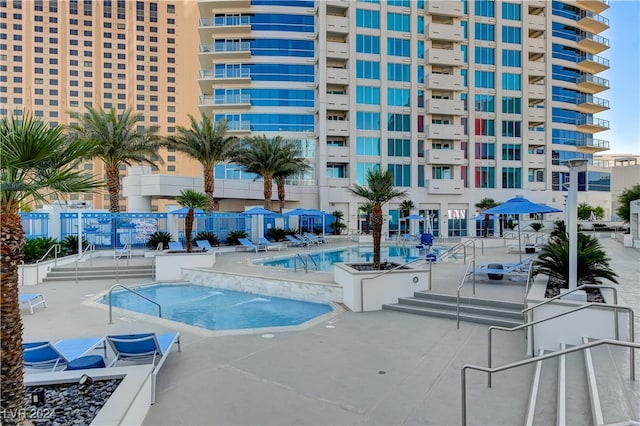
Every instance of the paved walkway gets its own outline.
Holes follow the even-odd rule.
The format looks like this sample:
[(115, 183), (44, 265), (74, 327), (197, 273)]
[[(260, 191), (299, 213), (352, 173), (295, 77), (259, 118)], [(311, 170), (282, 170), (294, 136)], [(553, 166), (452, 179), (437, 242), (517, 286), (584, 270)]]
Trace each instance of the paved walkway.
[[(460, 368), (466, 364), (486, 365), (486, 339), (488, 327), (463, 322), (458, 330), (454, 321), (386, 311), (355, 313), (346, 311), (302, 330), (280, 332), (211, 336), (181, 328), (182, 352), (170, 354), (158, 378), (157, 401), (144, 421), (146, 425), (447, 425), (460, 424)], [(20, 289), (24, 292), (41, 292), (46, 296), (49, 307), (23, 316), (25, 340), (70, 338), (143, 331), (167, 332), (176, 329), (143, 316), (118, 312), (112, 325), (108, 324), (107, 310), (86, 302), (113, 285), (112, 281), (89, 281), (78, 283), (50, 283)], [(494, 379), (494, 388), (487, 389), (485, 375), (471, 373), (468, 382), (469, 425), (522, 424), (532, 369), (527, 368), (502, 374)], [(626, 290), (621, 297), (639, 300), (640, 257), (638, 249), (624, 249), (615, 240), (603, 240)], [(496, 366), (525, 358), (523, 334), (507, 335), (499, 333), (495, 343)], [(434, 269), (434, 291), (455, 291), (465, 266), (451, 264)], [(257, 267), (247, 265), (246, 259), (265, 254), (224, 253), (218, 259), (215, 269), (237, 272)], [(478, 283), (477, 296), (498, 292), (516, 300), (522, 300), (523, 286), (518, 283)], [(513, 261), (517, 255), (505, 254), (506, 248), (485, 250), (484, 260)], [(324, 273), (297, 273), (296, 277), (306, 280), (330, 280), (331, 275)], [(270, 270), (260, 269), (264, 274), (283, 274)]]

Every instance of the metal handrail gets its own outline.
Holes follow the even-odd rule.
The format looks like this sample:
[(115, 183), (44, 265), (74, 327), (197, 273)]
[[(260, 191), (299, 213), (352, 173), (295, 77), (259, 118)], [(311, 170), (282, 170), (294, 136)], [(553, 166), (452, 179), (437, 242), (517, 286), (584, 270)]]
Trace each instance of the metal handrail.
[[(466, 426), (467, 422), (466, 419), (467, 415), (466, 404), (466, 370), (474, 370), (488, 373), (489, 375), (536, 362), (542, 361), (575, 352), (582, 351), (605, 344), (618, 346), (629, 347), (632, 353), (635, 349), (640, 349), (640, 344), (631, 342), (627, 342), (608, 339), (599, 340), (572, 347), (567, 349), (540, 356), (519, 361), (499, 367), (491, 368), (468, 364), (463, 366), (461, 370), (461, 425)], [(632, 362), (630, 366), (630, 376), (632, 381), (635, 381), (635, 368)]]
[(307, 263), (301, 255), (300, 253), (297, 253), (295, 257), (294, 255), (294, 272), (297, 272), (297, 258), (300, 258), (304, 266), (306, 272), (308, 268), (307, 265)]
[(523, 307), (526, 302), (526, 300), (532, 284), (532, 270), (534, 262), (532, 260), (529, 264), (527, 275), (527, 279), (525, 287), (523, 305)]
[[(473, 245), (473, 259), (475, 260), (476, 255), (475, 251), (476, 245), (475, 247), (476, 241), (475, 239), (471, 239), (464, 242), (459, 243), (439, 254), (439, 256), (441, 259), (446, 257), (450, 255), (458, 253), (463, 248), (463, 263), (466, 263), (466, 247)], [(483, 240), (482, 243), (482, 253), (483, 251)]]
[(110, 288), (108, 296), (109, 304), (109, 324), (112, 324), (112, 294), (113, 290), (117, 287), (121, 287), (123, 289), (133, 293), (154, 304), (158, 306), (159, 312), (159, 317), (162, 318), (162, 314), (161, 305), (153, 300), (134, 290), (121, 284), (115, 284)]
[[(92, 243), (88, 245), (84, 251), (80, 251), (77, 258), (76, 257), (75, 266), (75, 282), (77, 285), (79, 280), (78, 273), (79, 273), (78, 268), (78, 264), (80, 260), (82, 260), (85, 254), (90, 251), (95, 251), (95, 245)], [(92, 265), (92, 256), (89, 256), (90, 261), (90, 265)]]
[(472, 271), (475, 270), (475, 257), (468, 265), (467, 267), (461, 283), (457, 289), (456, 318), (457, 316), (457, 327), (459, 330), (460, 316), (460, 296), (461, 290), (465, 283), (468, 275), (471, 274), (473, 275), (473, 295), (475, 295), (476, 290), (476, 286), (475, 273), (469, 271), (470, 268), (472, 268)]
[(57, 266), (57, 261), (58, 255), (61, 251), (61, 245), (59, 244), (53, 244), (47, 251), (40, 259), (35, 262), (36, 266), (36, 283), (39, 283), (39, 265), (42, 261), (46, 260), (51, 251), (54, 250), (54, 266)]
[[(617, 318), (617, 310), (620, 309), (629, 312), (629, 324), (628, 329), (630, 342), (635, 342), (634, 329), (634, 313), (632, 309), (624, 306), (614, 305), (607, 305), (599, 303), (594, 303), (592, 302), (573, 309), (549, 316), (539, 320), (529, 322), (512, 328), (508, 328), (500, 326), (490, 326), (488, 332), (488, 367), (491, 368), (492, 360), (492, 331), (493, 329), (511, 332), (532, 326), (549, 320), (558, 318), (572, 313), (593, 307), (604, 309), (610, 309), (614, 311)], [(619, 332), (616, 321), (616, 327), (614, 332), (615, 340), (618, 340), (619, 336)], [(633, 366), (634, 363), (634, 352), (630, 350), (630, 361)], [(532, 332), (532, 353), (535, 349), (535, 347)], [(491, 375), (488, 376), (488, 387), (491, 387)]]
[(307, 257), (315, 266), (316, 271), (319, 270), (318, 264), (317, 263), (310, 254), (307, 254)]
[[(360, 291), (361, 311), (359, 312), (364, 312), (364, 280), (372, 280), (391, 272), (396, 270), (401, 269), (412, 263), (425, 260), (425, 259), (419, 257), (390, 269), (385, 270), (378, 274), (372, 277), (365, 277), (360, 280)], [(431, 281), (432, 261), (430, 257), (428, 261), (429, 263), (429, 286), (431, 286)]]

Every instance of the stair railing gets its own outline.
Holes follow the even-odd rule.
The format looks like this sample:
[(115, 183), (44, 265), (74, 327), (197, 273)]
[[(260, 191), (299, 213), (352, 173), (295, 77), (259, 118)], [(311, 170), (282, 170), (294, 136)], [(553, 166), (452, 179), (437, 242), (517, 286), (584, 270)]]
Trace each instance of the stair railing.
[[(610, 345), (628, 347), (632, 353), (636, 349), (640, 349), (640, 344), (633, 342), (626, 342), (617, 340), (605, 339), (601, 339), (563, 350), (540, 356), (526, 359), (498, 367), (492, 368), (468, 364), (463, 366), (461, 370), (461, 425), (466, 426), (467, 422), (467, 408), (466, 385), (466, 370), (474, 370), (488, 373), (490, 377), (493, 373), (497, 373), (537, 362), (542, 361), (575, 352), (581, 351), (603, 345)], [(635, 372), (634, 365), (630, 364), (630, 376), (632, 381), (635, 381)]]
[(115, 288), (119, 287), (132, 293), (154, 304), (158, 307), (158, 314), (161, 319), (162, 315), (161, 305), (153, 300), (138, 292), (132, 289), (121, 284), (114, 284), (110, 289), (108, 294), (109, 306), (109, 324), (112, 324), (112, 293)]
[[(466, 263), (466, 259), (467, 255), (466, 250), (468, 246), (473, 246), (473, 260), (476, 256), (476, 239), (471, 239), (464, 242), (458, 243), (452, 247), (446, 250), (439, 254), (439, 258), (442, 259), (446, 258), (451, 255), (458, 253), (461, 249), (463, 252), (463, 263)], [(481, 239), (482, 249), (482, 253), (484, 253), (484, 249), (483, 245), (484, 243)]]
[[(530, 307), (526, 308), (521, 311), (523, 315), (527, 314), (525, 322), (530, 322), (534, 320), (534, 309), (538, 307), (554, 301), (574, 292), (588, 288), (595, 288), (600, 289), (605, 288), (613, 290), (613, 305), (618, 305), (618, 290), (613, 286), (588, 284), (584, 284), (573, 289), (566, 291)], [(614, 310), (615, 335), (616, 341), (618, 338), (618, 318), (617, 311)], [(532, 343), (534, 340), (534, 333), (532, 328), (531, 330), (531, 335)], [(525, 300), (523, 304), (526, 303), (527, 290), (525, 293)], [(531, 271), (531, 263), (530, 265), (530, 273)]]
[[(79, 280), (79, 269), (78, 264), (84, 257), (86, 253), (95, 251), (95, 245), (92, 243), (88, 245), (87, 246), (84, 251), (81, 251), (76, 259), (75, 264), (75, 283), (78, 284)], [(90, 264), (92, 267), (92, 260), (93, 256), (89, 254)]]
[[(534, 321), (530, 322), (511, 328), (499, 326), (490, 326), (488, 332), (488, 367), (491, 368), (492, 364), (492, 330), (498, 330), (511, 332), (530, 327), (534, 325), (564, 316), (576, 312), (594, 307), (595, 308), (612, 310), (617, 313), (618, 309), (629, 312), (628, 323), (628, 331), (629, 335), (628, 342), (635, 343), (634, 318), (634, 311), (630, 308), (625, 306), (611, 305), (591, 302), (570, 310), (559, 313)], [(632, 376), (632, 380), (635, 380), (635, 358), (634, 351), (630, 349), (630, 360)], [(535, 353), (535, 346), (532, 331), (531, 336), (531, 341), (532, 353)], [(617, 341), (619, 336), (618, 329), (616, 323), (615, 340)], [(488, 387), (491, 388), (491, 374), (488, 375)]]
[(471, 274), (473, 278), (473, 295), (477, 294), (476, 293), (476, 282), (475, 275), (474, 271), (476, 262), (474, 257), (467, 267), (464, 274), (460, 284), (457, 288), (456, 297), (456, 309), (457, 327), (459, 330), (460, 318), (460, 294), (463, 287), (466, 281), (467, 276)]
[(54, 266), (57, 266), (57, 261), (58, 255), (61, 251), (61, 245), (59, 244), (53, 244), (47, 251), (40, 259), (36, 261), (36, 283), (39, 283), (39, 264), (45, 260), (46, 260), (49, 255), (52, 251), (53, 249), (54, 259)]
[(300, 253), (297, 253), (293, 260), (294, 260), (294, 272), (297, 272), (298, 267), (297, 266), (297, 259), (301, 259), (300, 260), (304, 266), (305, 272), (307, 272), (308, 268), (307, 262), (305, 260), (301, 255)]

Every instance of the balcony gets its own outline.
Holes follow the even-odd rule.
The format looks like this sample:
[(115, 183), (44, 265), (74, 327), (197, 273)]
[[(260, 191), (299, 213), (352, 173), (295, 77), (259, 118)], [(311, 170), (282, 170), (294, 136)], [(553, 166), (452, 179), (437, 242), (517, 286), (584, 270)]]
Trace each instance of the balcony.
[(326, 54), (327, 58), (341, 59), (345, 59), (345, 60), (349, 58), (349, 44), (347, 43), (331, 42), (327, 42), (326, 47)]
[(467, 137), (464, 133), (464, 129), (462, 125), (433, 124), (426, 125), (425, 133), (426, 137), (430, 139), (460, 140), (466, 139)]
[(529, 61), (528, 63), (528, 67), (529, 75), (532, 76), (545, 76), (547, 75), (546, 70), (546, 64), (543, 62), (533, 62)]
[(199, 12), (199, 16), (209, 16), (213, 14), (215, 10), (221, 10), (231, 8), (237, 9), (240, 8), (248, 8), (252, 5), (250, 0), (200, 0), (196, 3), (198, 3)]
[(425, 162), (429, 164), (448, 165), (462, 165), (466, 163), (466, 159), (464, 157), (464, 151), (460, 150), (429, 149), (425, 151)]
[(427, 25), (426, 32), (428, 38), (433, 40), (462, 41), (464, 40), (462, 27), (458, 25), (440, 24), (432, 23)]
[(349, 157), (350, 151), (349, 147), (327, 146), (327, 157), (328, 161), (333, 162), (340, 161), (349, 162)]
[(532, 84), (528, 84), (527, 87), (527, 94), (530, 99), (545, 99), (546, 97), (545, 85)]
[(463, 91), (464, 89), (464, 84), (463, 77), (454, 75), (444, 74), (427, 74), (425, 81), (426, 88), (432, 90), (440, 90)]
[(202, 40), (208, 40), (214, 38), (215, 36), (238, 35), (248, 35), (251, 30), (250, 16), (246, 15), (230, 15), (226, 16), (218, 16), (207, 18), (200, 18), (198, 30)]
[(545, 158), (546, 158), (544, 154), (540, 154), (532, 153), (525, 152), (524, 157), (525, 162), (528, 168), (545, 168)]
[(222, 70), (206, 69), (201, 69), (199, 72), (199, 80), (201, 92), (206, 94), (212, 92), (213, 84), (219, 85), (225, 83), (237, 84), (242, 83), (247, 83), (251, 81), (249, 68), (245, 68), (234, 66), (230, 66)]
[(578, 111), (585, 113), (592, 113), (590, 114), (601, 112), (609, 109), (609, 100), (601, 98), (590, 95), (584, 95), (578, 100), (577, 107)]
[(585, 153), (593, 153), (598, 152), (605, 151), (609, 150), (609, 141), (598, 139), (590, 139), (592, 140), (578, 141), (577, 148), (578, 152)]
[(544, 15), (529, 15), (528, 17), (529, 27), (529, 31), (542, 32), (546, 31), (546, 20)]
[(586, 32), (577, 39), (577, 44), (580, 49), (584, 50), (589, 53), (593, 54), (597, 54), (609, 48), (609, 40), (601, 36), (597, 35), (587, 32)]
[(579, 78), (576, 82), (578, 88), (582, 91), (592, 94), (598, 93), (609, 89), (609, 80), (599, 77), (588, 74), (585, 74)]
[(538, 53), (540, 54), (545, 53), (546, 49), (545, 40), (544, 38), (528, 38), (527, 40), (529, 52), (532, 53)]
[(427, 14), (447, 16), (458, 17), (463, 16), (463, 6), (462, 2), (443, 0), (438, 1), (429, 1), (425, 2)]
[(212, 109), (222, 108), (227, 109), (247, 109), (251, 107), (251, 100), (249, 94), (227, 94), (225, 95), (205, 95), (199, 97), (199, 107), (203, 109), (205, 108)]
[(465, 113), (463, 100), (437, 99), (427, 99), (425, 107), (426, 113), (430, 114), (453, 115), (464, 115)]
[(609, 64), (609, 60), (603, 57), (595, 55), (586, 54), (577, 63), (576, 67), (581, 71), (589, 73), (594, 74), (604, 71), (610, 68)]
[(345, 111), (349, 109), (349, 95), (333, 94), (327, 94), (326, 106), (328, 110), (336, 110)]
[(324, 0), (325, 5), (326, 3), (327, 11), (332, 10), (341, 10), (348, 9), (350, 4), (350, 0)]
[(249, 134), (251, 131), (251, 124), (249, 120), (234, 120), (232, 121), (228, 121), (227, 126), (227, 131), (234, 134)]
[(327, 19), (326, 30), (328, 34), (334, 34), (343, 35), (349, 33), (349, 23), (347, 17), (327, 15)]
[(609, 130), (609, 121), (607, 120), (591, 117), (593, 116), (587, 116), (578, 120), (576, 124), (578, 128), (581, 132), (593, 134), (599, 132)]
[(448, 50), (446, 49), (428, 48), (426, 51), (426, 62), (429, 64), (438, 65), (461, 66), (464, 64), (463, 60), (463, 56), (461, 51)]
[(538, 147), (543, 146), (546, 144), (545, 137), (545, 132), (539, 131), (530, 131), (530, 130), (526, 132), (526, 136), (527, 144), (531, 147)]
[(586, 9), (592, 12), (597, 14), (603, 12), (609, 8), (609, 0), (576, 0), (577, 6), (581, 8)]
[(339, 68), (327, 68), (327, 85), (349, 85), (349, 73), (347, 69)]
[(584, 12), (582, 18), (577, 21), (577, 26), (582, 30), (597, 34), (606, 30), (609, 28), (609, 21), (606, 17), (588, 12)]
[(462, 194), (464, 191), (464, 181), (461, 179), (428, 179), (424, 182), (428, 194)]
[(212, 55), (217, 59), (247, 59), (251, 57), (250, 42), (230, 41), (225, 41), (221, 42), (218, 42), (206, 44), (200, 44), (199, 49), (201, 57)]
[(530, 127), (537, 127), (542, 124), (546, 121), (546, 109), (542, 107), (543, 108), (533, 107), (528, 107), (528, 111), (527, 116)]
[(349, 128), (350, 122), (347, 120), (326, 120), (325, 124), (327, 136), (349, 136)]

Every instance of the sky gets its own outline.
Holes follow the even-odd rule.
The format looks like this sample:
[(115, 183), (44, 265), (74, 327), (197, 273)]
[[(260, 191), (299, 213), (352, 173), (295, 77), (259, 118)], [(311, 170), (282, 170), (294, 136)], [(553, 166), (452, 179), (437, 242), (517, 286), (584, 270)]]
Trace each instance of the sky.
[(631, 154), (640, 155), (640, 0), (610, 0), (610, 8), (601, 14), (610, 20), (610, 28), (599, 35), (610, 40), (610, 48), (599, 54), (610, 60), (610, 69), (597, 75), (610, 80), (610, 89), (595, 95), (610, 100), (610, 110), (595, 115), (595, 117), (602, 118), (610, 121), (610, 131), (596, 133), (593, 138), (608, 140), (610, 144), (610, 150), (601, 154)]

